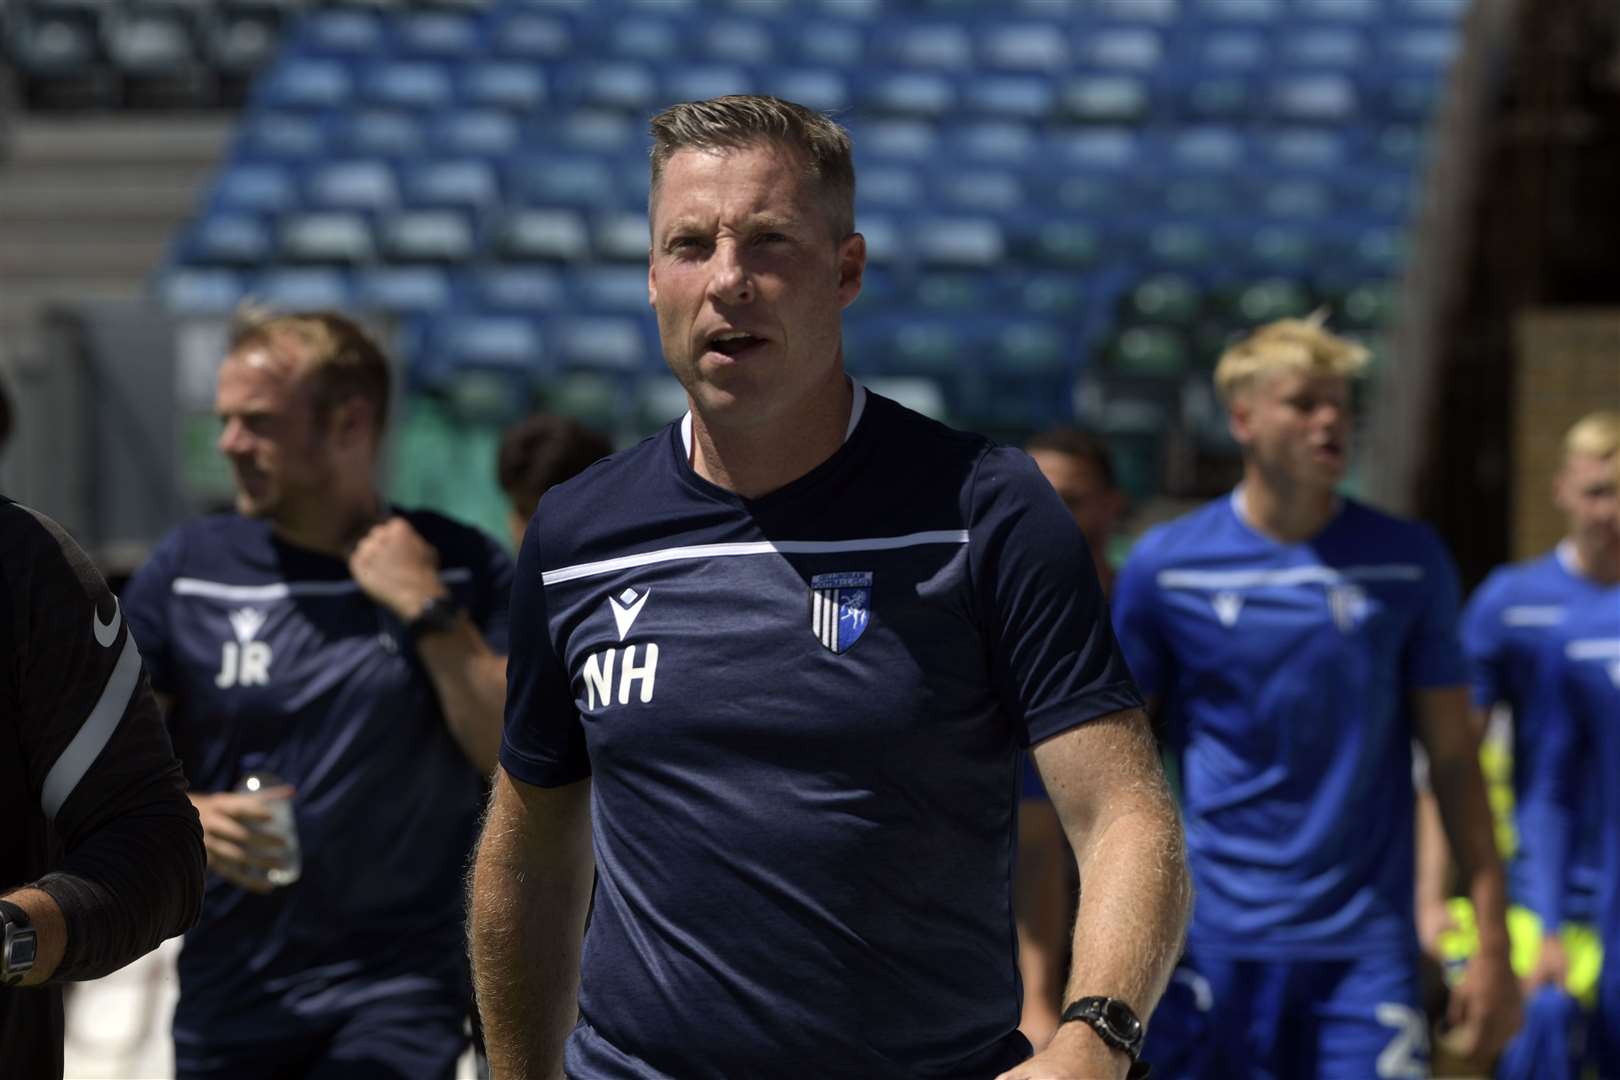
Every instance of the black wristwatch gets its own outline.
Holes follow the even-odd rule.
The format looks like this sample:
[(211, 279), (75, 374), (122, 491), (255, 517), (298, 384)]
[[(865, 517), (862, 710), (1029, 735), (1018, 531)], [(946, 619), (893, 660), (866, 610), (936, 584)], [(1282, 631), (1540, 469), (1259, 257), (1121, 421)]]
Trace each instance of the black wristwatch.
[(450, 595), (433, 597), (407, 625), (406, 629), (413, 639), (449, 630), (461, 616), (463, 609)]
[(37, 934), (26, 912), (16, 904), (0, 899), (0, 985), (17, 985), (33, 967), (37, 956)]
[(1089, 1025), (1108, 1046), (1125, 1052), (1133, 1062), (1137, 1062), (1142, 1046), (1145, 1028), (1129, 1005), (1117, 999), (1097, 996), (1080, 998), (1068, 1006), (1061, 1015), (1061, 1022), (1080, 1021)]

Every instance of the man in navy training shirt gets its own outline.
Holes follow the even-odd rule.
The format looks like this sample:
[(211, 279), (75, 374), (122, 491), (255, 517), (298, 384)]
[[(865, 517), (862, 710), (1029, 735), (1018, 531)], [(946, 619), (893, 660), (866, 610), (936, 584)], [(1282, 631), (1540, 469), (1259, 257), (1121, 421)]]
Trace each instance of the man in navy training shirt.
[[(649, 291), (668, 363), (689, 394), (687, 417), (547, 493), (519, 553), (506, 733), (473, 881), (472, 954), (492, 1066), (500, 1078), (573, 1077), (1126, 1077), (1138, 1018), (1147, 1018), (1174, 962), (1189, 901), (1178, 824), (1135, 690), (1116, 650), (1095, 574), (1075, 525), (1026, 455), (941, 426), (853, 384), (843, 371), (840, 312), (860, 293), (866, 242), (853, 228), (854, 175), (847, 133), (804, 107), (758, 96), (677, 105), (653, 118)], [(1022, 749), (1030, 742), (1079, 860), (1084, 885), (1069, 990), (1075, 1013), (1036, 1060), (1022, 1035), (1011, 889)], [(580, 944), (594, 866), (597, 884), (589, 928)]]
[[(1574, 865), (1580, 831), (1589, 827), (1596, 837), (1591, 845), (1597, 893), (1591, 911), (1607, 961), (1600, 974), (1587, 1047), (1597, 1077), (1620, 1076), (1620, 947), (1620, 784), (1615, 783), (1620, 774), (1620, 584), (1612, 584), (1569, 604), (1565, 619), (1542, 643), (1531, 700), (1543, 740), (1525, 798), (1524, 816), (1536, 827), (1540, 849), (1529, 865), (1530, 889), (1544, 900), (1548, 946), (1554, 947), (1577, 882)], [(1607, 520), (1620, 536), (1620, 453), (1608, 460)]]
[(0, 902), (0, 1074), (27, 1078), (62, 1077), (64, 1025), (61, 983), (100, 977), (130, 962), (195, 923), (203, 893), (203, 836), (133, 637), (112, 594), (84, 551), (50, 518), (0, 497), (0, 747)]
[[(450, 1077), (465, 1044), (471, 985), (464, 957), (460, 880), (474, 841), (484, 779), (494, 767), (503, 703), (509, 560), (491, 538), (433, 513), (393, 509), (376, 491), (375, 468), (389, 400), (388, 361), (356, 324), (337, 314), (279, 315), (248, 311), (237, 321), (218, 381), (219, 448), (233, 470), (237, 511), (193, 521), (166, 537), (124, 593), (130, 620), (140, 636), (202, 819), (211, 875), (199, 925), (187, 937), (179, 959), (180, 995), (173, 1027), (180, 1077), (357, 1076)], [(286, 854), (266, 828), (270, 813), (259, 795), (234, 792), (245, 774), (271, 771), (289, 787), (303, 863), (299, 880), (273, 890), (266, 875)]]
[(1426, 747), (1440, 807), (1480, 915), (1482, 946), (1451, 1002), (1463, 1041), (1500, 1044), (1517, 1025), (1518, 1001), (1508, 962), (1502, 875), (1468, 716), (1464, 668), (1455, 633), (1456, 587), (1449, 558), (1430, 531), (1339, 496), (1350, 440), (1349, 380), (1365, 367), (1366, 350), (1328, 333), (1314, 317), (1265, 325), (1224, 353), (1214, 377), (1244, 459), (1243, 482), (1231, 495), (1146, 534), (1126, 562), (1115, 590), (1115, 620), (1126, 654), (1179, 762), (1190, 859), (1198, 894), (1184, 961), (1149, 1039), (1148, 1053), (1176, 1077), (1400, 1077), (1425, 1075), (1429, 1040), (1419, 1000), (1413, 911), (1413, 737)]
[[(1620, 411), (1593, 412), (1572, 425), (1564, 437), (1562, 463), (1553, 485), (1554, 501), (1568, 521), (1565, 539), (1541, 557), (1495, 569), (1475, 593), (1464, 611), (1461, 636), (1471, 668), (1476, 730), (1486, 734), (1493, 710), (1504, 710), (1510, 727), (1514, 846), (1508, 867), (1510, 931), (1515, 964), (1529, 991), (1524, 1029), (1505, 1049), (1495, 1071), (1498, 1080), (1571, 1078), (1579, 1073), (1579, 1036), (1584, 1011), (1575, 993), (1590, 991), (1599, 962), (1592, 927), (1601, 874), (1596, 846), (1600, 834), (1598, 773), (1583, 772), (1589, 787), (1577, 825), (1560, 912), (1547, 911), (1548, 892), (1531, 888), (1532, 871), (1548, 838), (1526, 815), (1525, 794), (1543, 746), (1542, 716), (1530, 707), (1538, 659), (1550, 637), (1559, 635), (1571, 610), (1613, 594), (1620, 581), (1620, 528), (1613, 511), (1616, 491), (1613, 469), (1620, 456)], [(1433, 826), (1432, 811), (1419, 825), (1419, 925), (1425, 947), (1437, 953), (1439, 933), (1453, 925), (1445, 897), (1449, 851)], [(1562, 922), (1566, 933), (1543, 933)]]

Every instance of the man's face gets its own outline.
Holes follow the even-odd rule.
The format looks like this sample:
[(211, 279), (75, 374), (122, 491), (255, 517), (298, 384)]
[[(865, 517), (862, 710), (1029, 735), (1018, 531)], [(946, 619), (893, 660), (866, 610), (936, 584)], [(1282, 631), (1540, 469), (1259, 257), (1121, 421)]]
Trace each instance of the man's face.
[(1092, 460), (1053, 449), (1038, 449), (1030, 452), (1037, 466), (1059, 495), (1093, 550), (1101, 552), (1106, 550), (1123, 507), (1123, 498), (1119, 491), (1107, 485), (1100, 470)]
[(793, 151), (762, 142), (736, 151), (677, 150), (666, 162), (653, 212), (648, 295), (656, 312), (665, 360), (705, 417), (732, 425), (758, 425), (780, 420), (841, 365), (841, 311), (859, 294), (865, 258), (864, 240), (857, 233), (836, 241), (816, 188)]
[(1307, 490), (1331, 490), (1344, 478), (1348, 465), (1351, 422), (1349, 385), (1345, 377), (1284, 369), (1261, 375), (1234, 397), (1231, 407), (1231, 429), (1235, 439), (1263, 471)]
[(1568, 455), (1555, 483), (1555, 501), (1567, 517), (1569, 533), (1584, 550), (1594, 552), (1620, 550), (1620, 493), (1617, 488), (1615, 462), (1592, 454), (1575, 453)]
[(254, 344), (228, 356), (220, 369), (215, 406), (222, 428), (217, 445), (231, 466), (236, 489), (235, 506), (242, 515), (276, 520), (309, 510), (331, 490), (334, 472), (329, 443), (319, 428), (308, 380), (300, 376), (300, 364), (274, 350)]

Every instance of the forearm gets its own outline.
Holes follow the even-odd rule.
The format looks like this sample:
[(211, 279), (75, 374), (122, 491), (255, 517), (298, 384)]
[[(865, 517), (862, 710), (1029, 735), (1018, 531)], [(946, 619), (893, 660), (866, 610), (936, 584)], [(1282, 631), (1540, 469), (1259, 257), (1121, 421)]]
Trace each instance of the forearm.
[(56, 982), (99, 978), (123, 966), (195, 924), (202, 900), (204, 859), (200, 825), (190, 803), (167, 801), (126, 811), (88, 835), (68, 853), (60, 867), (34, 884), (52, 898), (65, 920), (65, 951), (51, 977)]
[(1448, 899), (1451, 885), (1451, 854), (1433, 790), (1419, 790), (1416, 795), (1415, 809), (1416, 825), (1415, 895), (1419, 904), (1442, 904)]
[(486, 776), (493, 771), (498, 757), (506, 689), (506, 659), (492, 651), (472, 622), (463, 616), (447, 631), (421, 636), (416, 647), (435, 689), (449, 730), (468, 759)]
[(1464, 886), (1472, 902), (1478, 923), (1481, 949), (1507, 950), (1506, 925), (1506, 885), (1504, 872), (1495, 844), (1493, 823), (1477, 756), (1470, 752), (1452, 752), (1444, 756), (1432, 755), (1430, 769), (1431, 783), (1447, 837), (1461, 870)]
[(576, 1021), (580, 951), (593, 874), (586, 825), (582, 844), (577, 833), (562, 832), (550, 855), (537, 858), (535, 848), (524, 840), (514, 818), (501, 812), (494, 806), (481, 839), (473, 872), (469, 940), (476, 995), (492, 1074), (502, 1080), (549, 1080), (561, 1076), (564, 1044)]
[(1181, 950), (1193, 899), (1177, 809), (1161, 788), (1143, 792), (1135, 807), (1119, 813), (1095, 831), (1087, 850), (1076, 853), (1081, 883), (1079, 907), (1072, 940), (1074, 958), (1064, 1000), (1069, 1003), (1080, 997), (1098, 995), (1123, 999), (1144, 1019), (1151, 1013), (1169, 980)]

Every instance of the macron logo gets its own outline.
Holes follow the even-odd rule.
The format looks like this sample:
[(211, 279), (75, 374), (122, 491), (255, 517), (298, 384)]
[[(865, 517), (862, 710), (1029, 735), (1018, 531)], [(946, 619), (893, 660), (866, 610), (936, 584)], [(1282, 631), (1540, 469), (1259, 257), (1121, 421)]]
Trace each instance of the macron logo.
[(644, 590), (638, 595), (633, 588), (627, 588), (618, 596), (609, 598), (617, 629), (619, 640), (623, 641), (635, 622), (650, 593), (650, 589)]
[(115, 602), (113, 615), (105, 624), (101, 621), (98, 610), (93, 606), (93, 614), (92, 627), (95, 638), (99, 645), (105, 648), (111, 647), (116, 639), (121, 623), (121, 614), (117, 598), (113, 597)]
[(1219, 620), (1223, 626), (1230, 627), (1236, 624), (1243, 606), (1243, 598), (1240, 594), (1230, 591), (1222, 591), (1213, 597), (1212, 604)]
[(229, 613), (228, 617), (234, 633), (240, 643), (245, 645), (253, 640), (265, 621), (265, 615), (256, 609), (244, 607)]

